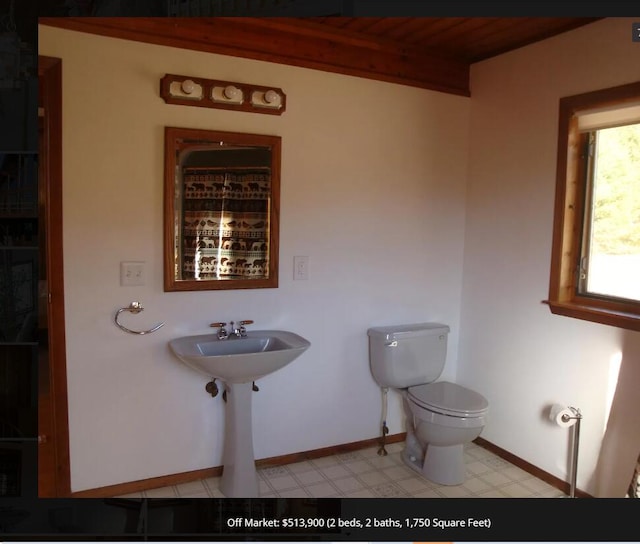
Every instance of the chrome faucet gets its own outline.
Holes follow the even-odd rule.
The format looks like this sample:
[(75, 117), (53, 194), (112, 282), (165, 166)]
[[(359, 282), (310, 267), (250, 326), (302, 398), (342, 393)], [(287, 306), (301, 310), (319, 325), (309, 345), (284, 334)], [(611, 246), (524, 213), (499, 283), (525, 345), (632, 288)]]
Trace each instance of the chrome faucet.
[(238, 323), (239, 327), (236, 327), (234, 321), (230, 321), (231, 331), (232, 332), (228, 332), (226, 328), (227, 322), (219, 322), (213, 323), (209, 326), (219, 328), (217, 335), (219, 340), (225, 340), (231, 336), (235, 336), (237, 338), (243, 338), (247, 336), (247, 331), (245, 325), (253, 324), (253, 320), (243, 320)]
[(243, 320), (239, 322), (240, 327), (234, 327), (234, 323), (235, 322), (231, 321), (232, 334), (237, 337), (243, 338), (247, 336), (247, 331), (245, 325), (253, 324), (253, 320)]

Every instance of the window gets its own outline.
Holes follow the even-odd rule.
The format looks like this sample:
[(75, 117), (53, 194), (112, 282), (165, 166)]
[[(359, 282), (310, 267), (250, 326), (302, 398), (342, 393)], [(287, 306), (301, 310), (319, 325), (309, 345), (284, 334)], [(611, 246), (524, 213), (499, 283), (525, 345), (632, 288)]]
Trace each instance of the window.
[(552, 313), (640, 331), (640, 82), (560, 99), (557, 176), (551, 273), (548, 303)]

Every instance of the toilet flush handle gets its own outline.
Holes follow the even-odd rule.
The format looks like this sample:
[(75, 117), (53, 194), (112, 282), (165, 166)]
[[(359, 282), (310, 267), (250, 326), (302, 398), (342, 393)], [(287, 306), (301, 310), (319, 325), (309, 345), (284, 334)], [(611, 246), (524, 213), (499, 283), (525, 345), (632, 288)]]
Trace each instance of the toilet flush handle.
[(393, 340), (393, 341), (385, 343), (385, 347), (397, 347), (398, 345), (398, 344), (397, 340)]

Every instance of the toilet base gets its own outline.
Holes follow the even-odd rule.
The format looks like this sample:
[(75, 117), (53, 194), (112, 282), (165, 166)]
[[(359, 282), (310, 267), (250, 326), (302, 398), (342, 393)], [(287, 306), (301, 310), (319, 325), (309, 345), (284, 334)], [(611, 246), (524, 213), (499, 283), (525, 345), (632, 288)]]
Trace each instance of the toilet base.
[(449, 446), (440, 446), (428, 445), (424, 459), (417, 457), (414, 450), (407, 448), (403, 451), (402, 458), (405, 464), (430, 481), (443, 485), (459, 485), (463, 483), (465, 479), (464, 446), (461, 444)]

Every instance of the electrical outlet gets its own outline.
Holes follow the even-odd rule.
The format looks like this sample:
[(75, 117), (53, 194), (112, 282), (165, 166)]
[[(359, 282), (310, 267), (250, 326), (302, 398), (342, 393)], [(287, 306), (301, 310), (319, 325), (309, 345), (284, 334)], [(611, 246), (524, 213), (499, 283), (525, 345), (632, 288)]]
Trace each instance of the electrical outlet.
[(308, 280), (309, 256), (294, 256), (294, 280)]
[(120, 262), (120, 282), (121, 286), (141, 286), (145, 284), (145, 262)]

